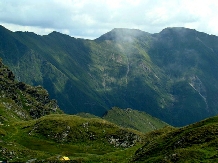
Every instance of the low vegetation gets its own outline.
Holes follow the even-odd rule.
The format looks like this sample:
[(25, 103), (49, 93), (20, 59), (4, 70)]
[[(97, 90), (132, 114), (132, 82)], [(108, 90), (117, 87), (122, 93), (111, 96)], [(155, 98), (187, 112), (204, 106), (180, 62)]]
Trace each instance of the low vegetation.
[(61, 158), (67, 158), (74, 162), (115, 162), (121, 162), (125, 163), (130, 162), (170, 162), (174, 163), (193, 162), (218, 162), (218, 116), (214, 117), (180, 128), (174, 128), (159, 120), (144, 113), (129, 109), (122, 110), (116, 107), (106, 113), (103, 118), (99, 118), (90, 114), (82, 113), (78, 115), (68, 115), (63, 113), (57, 105), (55, 100), (50, 100), (48, 93), (41, 86), (33, 87), (16, 81), (12, 72), (0, 62), (0, 156), (0, 160), (6, 160), (12, 162), (61, 162)]
[[(8, 160), (11, 162), (21, 162), (32, 161), (39, 162), (60, 161), (61, 157), (66, 156), (75, 161), (80, 162), (108, 162), (108, 160), (115, 162), (119, 160), (129, 160), (129, 155), (133, 155), (135, 150), (142, 145), (144, 135), (136, 130), (122, 128), (112, 123), (100, 118), (85, 118), (74, 115), (66, 115), (60, 110), (54, 100), (50, 100), (47, 91), (40, 87), (33, 87), (20, 82), (15, 81), (13, 73), (5, 66), (0, 61), (0, 81), (1, 85), (0, 108), (0, 160)], [(117, 157), (117, 153), (120, 153)]]
[[(216, 116), (205, 120), (182, 128), (174, 129), (172, 131), (165, 133), (165, 132), (157, 135), (145, 143), (145, 145), (137, 150), (133, 159), (131, 160), (134, 162), (152, 162), (150, 163), (159, 162), (170, 162), (174, 163), (176, 162), (180, 163), (187, 162), (218, 162), (218, 150), (217, 152), (218, 145), (218, 116)], [(151, 133), (152, 135), (156, 133), (156, 131)], [(166, 131), (163, 128), (162, 131)]]
[(117, 125), (125, 128), (129, 128), (137, 130), (141, 132), (145, 133), (159, 129), (169, 125), (166, 123), (144, 112), (135, 110), (129, 108), (125, 109), (122, 109), (117, 107), (113, 107), (113, 108), (109, 110), (101, 117), (96, 116), (89, 113), (79, 113), (75, 115), (77, 115), (86, 118), (101, 118), (113, 123)]

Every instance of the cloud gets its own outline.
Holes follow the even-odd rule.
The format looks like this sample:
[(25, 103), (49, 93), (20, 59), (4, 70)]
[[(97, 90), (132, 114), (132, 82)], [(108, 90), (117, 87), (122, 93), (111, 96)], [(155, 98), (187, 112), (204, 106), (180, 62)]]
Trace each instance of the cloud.
[(164, 28), (169, 27), (177, 26), (192, 28), (211, 34), (218, 35), (218, 31), (217, 24), (218, 18), (216, 15), (218, 6), (218, 2), (215, 0), (194, 0), (190, 1), (186, 0), (181, 1), (179, 0), (101, 0), (34, 0), (29, 1), (25, 0), (7, 0), (9, 1), (0, 0), (0, 24), (1, 24), (13, 31), (22, 30), (32, 31), (39, 34), (46, 34), (54, 30), (71, 35), (71, 36), (87, 38), (96, 38), (114, 28), (136, 28), (147, 32), (154, 33), (158, 32)]

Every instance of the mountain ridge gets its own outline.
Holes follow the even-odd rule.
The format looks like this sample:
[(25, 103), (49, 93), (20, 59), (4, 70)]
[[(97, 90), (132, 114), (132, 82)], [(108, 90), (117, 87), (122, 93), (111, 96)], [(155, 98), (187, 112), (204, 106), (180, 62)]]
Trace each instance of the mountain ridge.
[(75, 115), (80, 116), (86, 118), (100, 118), (108, 121), (117, 125), (126, 128), (130, 128), (139, 131), (143, 133), (146, 133), (163, 128), (170, 125), (168, 125), (168, 124), (144, 112), (131, 109), (132, 108), (123, 109), (116, 107), (114, 107), (109, 110), (101, 117), (99, 117), (89, 113), (78, 113)]
[[(157, 117), (171, 125), (178, 126), (183, 126), (200, 120), (218, 113), (217, 103), (215, 98), (217, 95), (218, 87), (216, 84), (218, 78), (215, 72), (218, 68), (218, 60), (217, 56), (218, 48), (217, 44), (218, 40), (216, 36), (212, 36), (193, 30), (182, 28), (186, 33), (180, 33), (178, 29), (168, 33), (175, 28), (170, 28), (158, 34), (147, 34), (146, 32), (139, 36), (135, 37), (134, 33), (128, 36), (122, 30), (119, 34), (119, 29), (115, 29), (116, 33), (120, 36), (118, 41), (108, 40), (92, 40), (76, 39), (72, 37), (61, 34), (55, 35), (37, 36), (31, 37), (23, 32), (3, 32), (0, 44), (0, 55), (5, 63), (13, 70), (18, 80), (26, 82), (32, 85), (41, 85), (47, 89), (52, 97), (58, 100), (58, 104), (67, 113), (89, 112), (98, 116), (102, 116), (104, 112), (115, 106), (122, 108), (130, 108), (141, 111), (144, 111), (153, 116)], [(126, 36), (127, 39), (122, 40), (122, 36)]]
[(115, 107), (113, 107), (113, 108), (107, 111), (102, 118), (106, 120), (116, 124), (125, 128), (131, 128), (137, 130), (141, 132), (146, 133), (163, 128), (169, 125), (162, 121), (145, 113), (146, 112), (142, 112), (128, 108), (126, 109), (122, 109)]
[[(130, 125), (128, 119), (132, 120), (136, 114), (138, 120), (147, 121), (149, 125), (160, 126), (161, 129), (149, 132), (145, 134), (135, 130), (124, 128), (100, 118), (88, 114), (88, 118), (83, 118), (79, 116), (63, 114), (59, 109), (55, 101), (50, 99), (47, 91), (40, 86), (34, 87), (21, 82), (16, 81), (14, 75), (10, 69), (0, 61), (0, 156), (0, 160), (16, 162), (58, 162), (64, 157), (69, 159), (74, 162), (168, 162), (217, 162), (218, 158), (217, 148), (218, 136), (218, 116), (211, 117), (201, 121), (184, 127), (176, 128), (167, 125), (163, 129), (156, 118), (156, 124), (154, 125), (154, 118), (148, 115), (139, 118), (139, 114), (144, 115), (144, 113), (129, 109), (122, 110), (118, 108), (114, 108), (107, 113), (104, 118), (108, 117), (114, 119), (113, 112), (119, 117), (122, 126), (123, 121)], [(192, 82), (192, 87), (196, 89), (200, 79), (195, 78), (198, 82)], [(127, 119), (120, 118), (127, 116)]]
[[(124, 159), (127, 154), (121, 150), (126, 149), (131, 153), (143, 142), (143, 134), (136, 130), (123, 128), (105, 120), (98, 118), (84, 118), (74, 115), (67, 115), (62, 112), (57, 105), (55, 100), (50, 100), (49, 97), (48, 92), (40, 86), (34, 87), (21, 82), (16, 81), (13, 73), (0, 61), (0, 137), (0, 160), (18, 162), (48, 162), (59, 161), (61, 157), (65, 156), (66, 154), (71, 156), (71, 159), (77, 162), (82, 159), (89, 160), (105, 160), (104, 155), (113, 155), (114, 152), (120, 152), (124, 154), (117, 158), (116, 156), (111, 158), (116, 160), (120, 158)], [(92, 156), (83, 156), (88, 154)]]
[(139, 149), (135, 152), (135, 156), (133, 157), (132, 162), (217, 162), (218, 158), (217, 152), (216, 148), (217, 148), (217, 123), (218, 118), (216, 115), (215, 117), (211, 117), (199, 122), (181, 128), (173, 129), (167, 133), (161, 133), (161, 130), (153, 132), (147, 135), (150, 140), (147, 141), (144, 146)]

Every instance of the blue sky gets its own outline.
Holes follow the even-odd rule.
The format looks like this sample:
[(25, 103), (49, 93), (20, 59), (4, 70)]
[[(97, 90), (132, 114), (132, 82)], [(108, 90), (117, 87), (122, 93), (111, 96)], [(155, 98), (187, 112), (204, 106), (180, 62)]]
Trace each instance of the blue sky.
[(195, 29), (199, 31), (218, 36), (218, 0), (0, 0), (0, 24), (13, 31), (30, 31), (41, 35), (45, 35), (53, 31), (56, 31), (67, 34), (74, 37), (94, 39), (114, 28), (130, 28), (139, 29), (151, 33), (157, 33), (167, 27), (185, 27)]

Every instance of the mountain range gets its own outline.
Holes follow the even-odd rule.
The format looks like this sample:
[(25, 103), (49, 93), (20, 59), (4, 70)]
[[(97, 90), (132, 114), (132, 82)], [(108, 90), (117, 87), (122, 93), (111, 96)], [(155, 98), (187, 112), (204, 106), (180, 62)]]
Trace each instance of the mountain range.
[[(80, 116), (64, 114), (59, 108), (55, 100), (51, 100), (47, 91), (43, 88), (38, 86), (34, 87), (21, 82), (16, 81), (14, 75), (11, 70), (0, 61), (0, 143), (0, 161), (21, 162), (59, 162), (62, 158), (67, 156), (75, 162), (107, 162), (110, 160), (117, 163), (120, 159), (126, 162), (130, 159), (129, 155), (133, 155), (135, 150), (141, 146), (144, 140), (144, 133), (128, 128), (129, 129), (117, 125), (99, 117), (92, 115), (92, 118), (84, 118)], [(168, 125), (163, 122), (148, 115), (144, 114), (145, 119), (140, 119), (146, 127), (146, 132), (156, 129), (161, 128)], [(123, 110), (116, 107), (116, 113), (120, 110), (121, 112)], [(146, 123), (151, 124), (150, 128), (146, 126)], [(110, 116), (110, 118), (116, 118), (116, 115), (114, 116)], [(136, 111), (131, 110), (136, 116)], [(133, 123), (137, 128), (139, 125)], [(124, 119), (124, 115), (120, 120)], [(113, 110), (110, 111), (112, 114)]]
[[(38, 86), (34, 87), (21, 82), (16, 81), (14, 75), (11, 70), (0, 61), (0, 86), (1, 90), (0, 95), (0, 161), (7, 162), (7, 161), (14, 162), (62, 162), (66, 159), (69, 160), (64, 162), (74, 162), (78, 163), (83, 162), (106, 162), (104, 163), (113, 162), (171, 162), (205, 162), (212, 163), (218, 161), (217, 145), (218, 143), (218, 117), (216, 116), (204, 120), (181, 128), (174, 128), (159, 120), (145, 113), (130, 109), (122, 109), (115, 107), (108, 111), (102, 118), (86, 113), (81, 113), (77, 115), (68, 115), (63, 113), (59, 108), (55, 100), (51, 100), (47, 91), (43, 88)], [(135, 127), (137, 130), (146, 129), (147, 133), (130, 129)], [(108, 121), (114, 121), (117, 125)], [(125, 126), (130, 128), (125, 128), (120, 126)]]
[(129, 108), (145, 112), (164, 121), (173, 126), (182, 126), (196, 122), (208, 117), (218, 114), (218, 77), (217, 73), (218, 67), (218, 37), (186, 28), (167, 28), (156, 34), (150, 34), (139, 30), (118, 28), (107, 33), (94, 40), (78, 39), (57, 32), (53, 32), (47, 35), (42, 36), (29, 32), (12, 32), (1, 26), (0, 29), (0, 56), (5, 64), (9, 66), (16, 76), (16, 80), (24, 82), (35, 86), (40, 85), (47, 89), (51, 97), (57, 100), (58, 104), (66, 113), (75, 114), (81, 112), (85, 112), (93, 114), (97, 116), (101, 116), (112, 107)]

